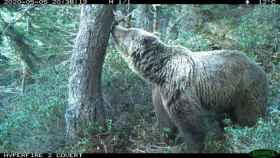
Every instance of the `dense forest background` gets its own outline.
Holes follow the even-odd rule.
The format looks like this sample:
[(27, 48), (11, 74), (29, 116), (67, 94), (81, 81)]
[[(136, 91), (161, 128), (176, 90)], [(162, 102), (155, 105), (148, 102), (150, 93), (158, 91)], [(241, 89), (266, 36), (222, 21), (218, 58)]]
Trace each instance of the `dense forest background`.
[[(16, 151), (21, 152), (138, 152), (180, 152), (181, 143), (168, 137), (168, 129), (161, 134), (157, 127), (156, 118), (151, 99), (151, 85), (145, 82), (130, 70), (119, 54), (110, 38), (103, 67), (102, 86), (104, 99), (112, 108), (115, 112), (108, 121), (105, 130), (94, 124), (86, 129), (89, 133), (73, 145), (65, 145), (65, 120), (64, 115), (68, 99), (69, 66), (75, 38), (79, 29), (81, 6), (62, 6), (46, 5), (38, 6), (16, 5), (9, 6), (1, 5), (0, 10), (0, 143), (0, 152)], [(226, 152), (248, 152), (255, 149), (264, 148), (273, 149), (280, 152), (280, 27), (280, 6), (272, 5), (129, 5), (118, 5), (116, 10), (125, 15), (134, 10), (128, 24), (132, 27), (138, 27), (154, 33), (160, 37), (165, 43), (184, 46), (194, 51), (203, 51), (221, 49), (234, 49), (243, 51), (253, 60), (260, 64), (266, 72), (269, 80), (269, 117), (265, 120), (260, 119), (257, 125), (252, 128), (233, 126), (230, 120), (224, 120), (228, 125), (225, 129), (228, 141), (224, 144), (212, 144), (214, 153), (218, 146), (227, 146)]]

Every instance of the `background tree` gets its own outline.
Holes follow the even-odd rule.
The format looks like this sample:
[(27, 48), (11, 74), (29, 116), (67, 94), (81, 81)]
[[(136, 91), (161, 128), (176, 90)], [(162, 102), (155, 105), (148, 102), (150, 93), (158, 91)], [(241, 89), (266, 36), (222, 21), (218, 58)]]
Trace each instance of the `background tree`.
[(137, 18), (135, 22), (135, 26), (139, 28), (143, 28), (144, 30), (152, 32), (153, 30), (153, 19), (152, 21), (153, 17), (152, 10), (152, 5), (148, 5), (144, 4), (146, 5), (141, 5), (137, 6), (135, 13), (135, 16), (137, 16)]
[[(4, 28), (0, 34), (5, 35), (10, 38), (10, 40), (13, 44), (15, 47), (16, 56), (18, 56), (22, 63), (22, 93), (24, 92), (25, 84), (31, 81), (32, 81), (32, 73), (37, 69), (36, 65), (40, 60), (37, 56), (33, 51), (29, 43), (25, 37), (25, 36), (21, 34), (16, 30), (14, 26), (16, 22), (20, 20), (26, 13), (32, 11), (35, 7), (36, 6), (32, 6), (30, 7), (26, 7), (19, 17), (13, 21), (9, 22), (9, 23), (5, 21), (2, 17), (0, 18), (2, 25), (3, 23)], [(13, 7), (8, 7), (8, 9), (12, 10), (16, 9)]]

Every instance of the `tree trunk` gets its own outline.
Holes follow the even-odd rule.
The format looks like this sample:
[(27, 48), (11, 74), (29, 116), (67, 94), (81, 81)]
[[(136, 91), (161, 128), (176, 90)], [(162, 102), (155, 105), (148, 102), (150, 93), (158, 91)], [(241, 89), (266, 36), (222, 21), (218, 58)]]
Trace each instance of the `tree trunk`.
[(69, 93), (68, 104), (65, 115), (66, 123), (66, 142), (72, 144), (78, 141), (79, 138), (86, 135), (86, 129), (93, 125), (95, 123), (104, 126), (107, 119), (109, 110), (103, 99), (101, 87), (101, 83), (102, 67), (103, 65), (111, 27), (113, 20), (113, 6), (109, 5), (96, 5), (94, 8), (90, 5), (83, 5), (81, 11), (79, 31), (77, 35), (71, 59), (69, 85)]
[(159, 32), (159, 29), (160, 25), (158, 16), (159, 12), (158, 14), (159, 10), (158, 7), (161, 5), (158, 4), (154, 4), (153, 7), (153, 32)]

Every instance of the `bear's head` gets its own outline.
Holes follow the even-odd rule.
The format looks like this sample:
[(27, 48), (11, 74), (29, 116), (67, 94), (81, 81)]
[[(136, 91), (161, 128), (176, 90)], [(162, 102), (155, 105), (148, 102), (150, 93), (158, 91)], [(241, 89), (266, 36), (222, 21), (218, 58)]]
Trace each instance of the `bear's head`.
[[(132, 53), (140, 53), (152, 47), (158, 43), (159, 41), (158, 37), (153, 34), (143, 30), (135, 28), (125, 28), (121, 26), (117, 25), (113, 27), (112, 31), (112, 35), (114, 40), (116, 44), (118, 49), (122, 52), (123, 55), (127, 57), (131, 57)], [(140, 56), (142, 55), (140, 54), (139, 54)]]

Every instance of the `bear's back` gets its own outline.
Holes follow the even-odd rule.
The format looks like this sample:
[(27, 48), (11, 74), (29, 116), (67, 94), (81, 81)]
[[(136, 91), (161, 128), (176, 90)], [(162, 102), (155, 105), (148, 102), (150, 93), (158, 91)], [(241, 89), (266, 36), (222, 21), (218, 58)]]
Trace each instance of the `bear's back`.
[(212, 109), (223, 110), (225, 104), (230, 104), (232, 99), (240, 93), (244, 93), (251, 88), (252, 83), (259, 82), (266, 82), (264, 73), (260, 67), (246, 56), (240, 52), (236, 51), (228, 50), (218, 50), (220, 51), (197, 52), (193, 52), (189, 54), (194, 62), (193, 70), (192, 71), (191, 76), (186, 77), (187, 79), (191, 79), (192, 81), (190, 85), (192, 92), (195, 93), (198, 98), (206, 108)]

